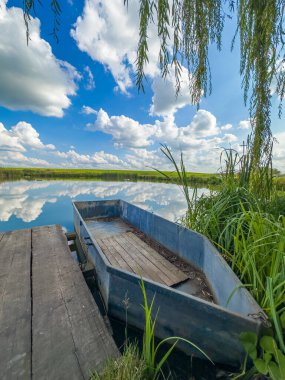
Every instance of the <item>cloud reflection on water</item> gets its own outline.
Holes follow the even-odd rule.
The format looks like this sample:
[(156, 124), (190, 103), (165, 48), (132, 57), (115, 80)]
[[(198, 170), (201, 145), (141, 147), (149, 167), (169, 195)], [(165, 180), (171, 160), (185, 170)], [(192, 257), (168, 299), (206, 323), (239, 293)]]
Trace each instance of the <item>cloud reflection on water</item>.
[[(36, 221), (41, 216), (43, 222), (45, 219), (45, 206), (50, 205), (49, 218), (48, 223), (58, 223), (57, 217), (59, 210), (61, 215), (66, 212), (69, 216), (68, 223), (71, 224), (72, 220), (71, 200), (92, 200), (118, 198), (123, 199), (147, 210), (158, 214), (165, 218), (175, 221), (179, 219), (185, 212), (186, 206), (181, 190), (176, 185), (155, 183), (139, 182), (67, 181), (15, 181), (0, 183), (0, 222), (5, 222), (4, 229), (8, 229), (6, 226), (11, 225), (9, 229), (13, 229), (12, 215), (22, 222), (19, 228), (25, 228), (28, 223)], [(198, 189), (199, 194), (206, 191), (206, 189)]]

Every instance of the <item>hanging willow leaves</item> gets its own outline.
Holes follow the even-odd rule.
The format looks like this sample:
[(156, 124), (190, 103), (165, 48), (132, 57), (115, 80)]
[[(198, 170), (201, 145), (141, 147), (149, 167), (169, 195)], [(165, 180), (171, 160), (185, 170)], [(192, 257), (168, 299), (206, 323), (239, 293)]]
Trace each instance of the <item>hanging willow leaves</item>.
[[(51, 0), (49, 3), (50, 8), (53, 14), (53, 24), (52, 29), (50, 34), (54, 37), (54, 38), (58, 43), (58, 35), (60, 24), (60, 15), (62, 11), (61, 10), (60, 4), (58, 0)], [(30, 33), (29, 28), (31, 20), (31, 15), (32, 11), (35, 15), (36, 13), (36, 7), (35, 0), (23, 0), (23, 12), (26, 29), (27, 44), (29, 43)], [(38, 0), (38, 4), (42, 6), (42, 4), (41, 0)]]
[(237, 1), (238, 28), (240, 40), (241, 66), (241, 74), (243, 77), (244, 97), (246, 102), (250, 91), (249, 109), (250, 115), (254, 129), (253, 154), (255, 167), (264, 167), (264, 160), (271, 156), (272, 144), (271, 121), (271, 99), (274, 79), (277, 83), (277, 90), (282, 101), (284, 89), (284, 77), (281, 69), (280, 62), (282, 55), (283, 44), (282, 40), (283, 28), (283, 14), (284, 10), (283, 1), (269, 0), (250, 1), (246, 0)]
[[(138, 48), (137, 83), (139, 88), (143, 86), (142, 82), (144, 77), (143, 67), (147, 60), (148, 49), (147, 42), (148, 27), (150, 18), (156, 23), (161, 46), (159, 57), (162, 75), (166, 75), (171, 64), (175, 67), (177, 94), (180, 90), (180, 84), (181, 64), (185, 65), (189, 71), (189, 88), (194, 104), (198, 104), (202, 96), (211, 93), (211, 74), (208, 56), (208, 49), (211, 44), (215, 44), (218, 50), (221, 50), (223, 29), (226, 15), (236, 19), (236, 33), (233, 37), (233, 48), (236, 37), (240, 39), (240, 68), (245, 104), (248, 104), (253, 133), (252, 145), (254, 174), (256, 179), (260, 174), (260, 169), (271, 165), (273, 140), (271, 130), (271, 101), (272, 93), (276, 92), (280, 99), (280, 113), (285, 92), (284, 21), (284, 10), (285, 4), (283, 0), (172, 0), (140, 0), (140, 39)], [(148, 18), (143, 17), (148, 9)]]

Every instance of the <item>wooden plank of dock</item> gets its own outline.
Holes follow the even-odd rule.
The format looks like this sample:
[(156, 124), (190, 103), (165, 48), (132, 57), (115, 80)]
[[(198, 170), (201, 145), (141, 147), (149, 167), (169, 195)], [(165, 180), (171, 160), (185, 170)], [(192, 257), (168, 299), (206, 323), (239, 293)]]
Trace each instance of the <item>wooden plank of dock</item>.
[(0, 372), (2, 380), (19, 379), (30, 379), (31, 375), (31, 299), (30, 295), (31, 291), (30, 280), (31, 244), (31, 230), (19, 230), (21, 231), (5, 233), (0, 242), (0, 258), (1, 262), (0, 269), (0, 339), (1, 346), (0, 359)]
[(119, 352), (107, 329), (79, 268), (71, 257), (67, 242), (60, 226), (35, 227), (31, 230), (22, 230), (6, 233), (0, 239), (0, 257), (2, 265), (0, 271), (0, 338), (1, 346), (6, 348), (0, 352), (0, 367), (1, 379), (89, 379), (92, 370), (99, 370), (107, 358), (119, 356)]

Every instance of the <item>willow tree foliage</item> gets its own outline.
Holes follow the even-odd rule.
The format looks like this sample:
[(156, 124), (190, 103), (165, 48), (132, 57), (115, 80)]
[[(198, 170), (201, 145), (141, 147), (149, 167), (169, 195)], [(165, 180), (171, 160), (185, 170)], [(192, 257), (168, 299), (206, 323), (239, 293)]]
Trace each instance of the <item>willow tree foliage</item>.
[[(148, 61), (148, 33), (150, 24), (155, 23), (160, 42), (159, 62), (162, 76), (166, 77), (172, 64), (175, 69), (177, 95), (179, 93), (182, 65), (187, 67), (189, 72), (189, 88), (192, 98), (193, 104), (199, 104), (201, 97), (210, 94), (212, 89), (210, 64), (208, 56), (209, 45), (216, 45), (218, 50), (222, 50), (222, 42), (223, 30), (226, 17), (230, 17), (236, 20), (236, 30), (233, 36), (232, 49), (238, 37), (240, 49), (240, 71), (245, 103), (248, 107), (253, 130), (252, 147), (253, 167), (260, 168), (271, 162), (272, 143), (273, 139), (271, 129), (271, 106), (272, 96), (275, 92), (280, 100), (279, 113), (281, 117), (282, 105), (282, 100), (285, 94), (285, 61), (284, 46), (285, 42), (284, 19), (285, 0), (139, 0), (139, 40), (137, 54), (137, 60), (136, 83), (139, 89), (143, 89), (144, 79), (144, 68)], [(53, 33), (57, 35), (60, 8), (58, 0), (52, 0), (51, 8), (55, 15)], [(30, 13), (34, 5), (34, 0), (24, 0), (24, 15), (28, 34), (28, 28)], [(126, 5), (133, 0), (122, 0)]]
[(140, 37), (138, 46), (137, 67), (137, 86), (143, 89), (144, 71), (145, 65), (148, 61), (148, 30), (150, 23), (156, 22), (157, 26), (157, 33), (160, 39), (159, 61), (162, 75), (167, 76), (171, 64), (175, 67), (177, 94), (180, 90), (181, 65), (187, 66), (189, 73), (189, 88), (193, 103), (198, 104), (202, 96), (211, 93), (211, 74), (208, 51), (210, 45), (216, 45), (217, 49), (221, 51), (224, 24), (226, 17), (236, 18), (236, 28), (232, 43), (232, 49), (238, 37), (240, 42), (240, 71), (244, 93), (244, 100), (248, 107), (253, 130), (252, 149), (253, 167), (258, 168), (266, 166), (270, 163), (272, 150), (271, 113), (271, 99), (274, 92), (280, 99), (279, 113), (281, 117), (282, 103), (285, 92), (285, 63), (284, 46), (285, 42), (284, 21), (285, 0), (140, 0)]

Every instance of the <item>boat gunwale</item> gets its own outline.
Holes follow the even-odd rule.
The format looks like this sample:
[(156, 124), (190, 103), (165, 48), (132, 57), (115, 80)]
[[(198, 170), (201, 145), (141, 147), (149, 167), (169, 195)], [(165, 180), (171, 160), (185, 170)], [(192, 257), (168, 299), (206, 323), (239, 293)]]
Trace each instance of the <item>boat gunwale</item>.
[(211, 302), (190, 294), (179, 290), (159, 283), (147, 278), (141, 277), (134, 273), (129, 272), (120, 268), (115, 267), (110, 264), (107, 269), (108, 272), (116, 274), (119, 273), (121, 277), (125, 278), (130, 277), (136, 278), (139, 283), (142, 278), (144, 282), (150, 283), (151, 287), (156, 287), (164, 290), (160, 293), (168, 293), (179, 294), (179, 295), (201, 304), (201, 303), (214, 308), (222, 312), (224, 312), (240, 319), (241, 318), (255, 324), (260, 325), (262, 322), (257, 319), (255, 319), (247, 315), (241, 314), (225, 308), (219, 304)]

